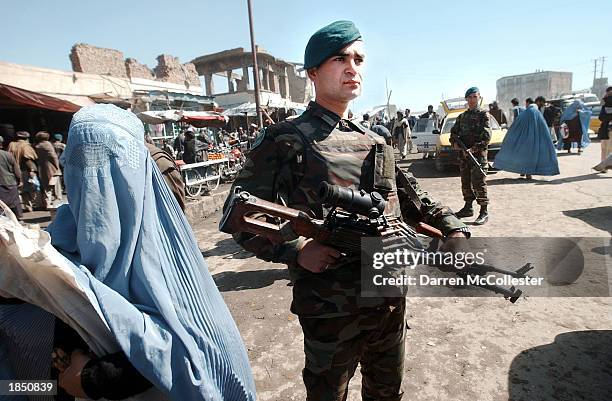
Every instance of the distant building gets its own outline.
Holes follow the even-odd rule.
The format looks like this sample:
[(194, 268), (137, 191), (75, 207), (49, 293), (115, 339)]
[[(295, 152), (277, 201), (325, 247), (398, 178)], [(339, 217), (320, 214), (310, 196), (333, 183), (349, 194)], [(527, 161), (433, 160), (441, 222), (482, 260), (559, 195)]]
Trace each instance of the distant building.
[(507, 109), (511, 108), (510, 100), (515, 97), (519, 99), (521, 106), (524, 106), (524, 102), (526, 98), (530, 97), (534, 99), (538, 96), (543, 96), (548, 99), (559, 97), (564, 94), (571, 93), (572, 87), (572, 72), (540, 71), (533, 73), (503, 77), (497, 80), (497, 94), (496, 98), (501, 109)]
[(603, 77), (601, 78), (595, 78), (593, 81), (593, 85), (591, 89), (591, 92), (595, 94), (601, 99), (605, 93), (607, 87), (609, 87), (608, 79), (607, 77)]

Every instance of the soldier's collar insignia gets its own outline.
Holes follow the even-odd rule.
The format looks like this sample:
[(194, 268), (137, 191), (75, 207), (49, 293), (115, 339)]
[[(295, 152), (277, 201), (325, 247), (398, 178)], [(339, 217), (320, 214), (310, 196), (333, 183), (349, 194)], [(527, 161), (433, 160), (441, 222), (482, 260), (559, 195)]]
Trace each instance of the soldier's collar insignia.
[(315, 102), (311, 101), (307, 109), (312, 110), (312, 115), (321, 118), (332, 130), (337, 125), (340, 118), (338, 115)]

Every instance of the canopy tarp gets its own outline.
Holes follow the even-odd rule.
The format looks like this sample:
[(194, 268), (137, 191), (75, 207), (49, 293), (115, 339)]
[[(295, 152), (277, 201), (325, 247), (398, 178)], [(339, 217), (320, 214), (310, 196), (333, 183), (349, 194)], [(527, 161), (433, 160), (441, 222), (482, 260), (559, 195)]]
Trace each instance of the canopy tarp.
[(166, 122), (185, 122), (199, 128), (209, 126), (224, 126), (227, 122), (227, 117), (216, 112), (210, 111), (192, 111), (170, 110), (165, 110), (161, 111), (146, 111), (137, 114), (137, 117), (142, 121), (149, 124), (162, 124)]
[[(270, 111), (270, 108), (283, 109), (295, 109), (300, 115), (306, 108), (306, 106), (302, 104), (293, 102), (283, 99), (278, 100), (276, 99), (269, 99), (267, 103), (262, 103), (260, 107), (264, 110)], [(224, 111), (222, 114), (229, 117), (236, 116), (245, 116), (254, 117), (257, 115), (256, 110), (256, 104), (253, 102), (247, 102), (231, 107)]]
[(256, 110), (256, 104), (252, 102), (246, 102), (234, 107), (230, 108), (224, 111), (222, 114), (229, 117), (234, 116), (253, 116), (253, 117), (257, 115)]
[(206, 111), (185, 111), (182, 113), (183, 117), (181, 121), (186, 122), (198, 128), (210, 126), (223, 126), (228, 122), (228, 117), (225, 116), (216, 112)]
[(165, 110), (161, 111), (147, 111), (136, 114), (138, 118), (145, 123), (150, 124), (162, 124), (169, 121), (172, 122), (176, 122), (180, 121), (183, 116), (179, 110)]
[(36, 108), (64, 112), (73, 113), (79, 110), (82, 107), (71, 102), (28, 90), (4, 84), (0, 84), (0, 107), (5, 106), (18, 106)]

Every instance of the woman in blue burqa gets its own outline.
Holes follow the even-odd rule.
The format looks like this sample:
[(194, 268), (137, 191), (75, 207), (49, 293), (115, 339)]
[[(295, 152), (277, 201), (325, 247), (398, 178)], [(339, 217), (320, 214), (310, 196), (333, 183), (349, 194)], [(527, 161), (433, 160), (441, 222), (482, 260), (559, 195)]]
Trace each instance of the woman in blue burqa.
[(545, 120), (535, 104), (529, 106), (526, 110), (518, 115), (504, 138), (501, 148), (494, 160), (494, 168), (526, 175), (529, 180), (532, 175), (555, 175), (559, 174), (558, 162), (555, 149), (551, 138), (549, 129)]
[(563, 111), (561, 118), (561, 123), (565, 123), (567, 127), (567, 133), (561, 135), (563, 136), (562, 141), (557, 141), (557, 150), (566, 150), (570, 154), (572, 147), (577, 147), (579, 155), (582, 151), (582, 148), (586, 147), (590, 144), (590, 140), (588, 132), (592, 111), (586, 107), (584, 103), (581, 100), (577, 99)]
[[(72, 395), (84, 398), (128, 398), (125, 390), (118, 396), (117, 384), (139, 393), (134, 399), (169, 399), (179, 401), (255, 401), (255, 388), (246, 351), (237, 328), (208, 270), (186, 218), (144, 145), (143, 125), (134, 114), (110, 105), (97, 105), (81, 109), (72, 119), (66, 148), (62, 156), (69, 204), (61, 206), (49, 230), (52, 245), (68, 259), (69, 271), (90, 304), (82, 306), (60, 284), (55, 291), (40, 292), (40, 304), (11, 302), (0, 305), (0, 378), (49, 378), (54, 335), (69, 346), (80, 341), (87, 346), (82, 350), (54, 350), (55, 364)], [(15, 289), (0, 278), (1, 291), (15, 294), (27, 287), (28, 283), (14, 283)], [(62, 317), (62, 322), (45, 310)], [(75, 376), (81, 383), (69, 383)]]

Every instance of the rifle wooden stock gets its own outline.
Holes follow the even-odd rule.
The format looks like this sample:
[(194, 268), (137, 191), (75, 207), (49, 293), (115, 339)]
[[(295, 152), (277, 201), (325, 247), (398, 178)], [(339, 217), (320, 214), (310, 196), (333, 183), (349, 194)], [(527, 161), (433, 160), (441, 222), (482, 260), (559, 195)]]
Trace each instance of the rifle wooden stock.
[[(227, 233), (247, 232), (265, 237), (275, 244), (293, 240), (301, 236), (314, 239), (321, 243), (336, 247), (340, 251), (354, 253), (360, 251), (360, 237), (375, 236), (389, 237), (394, 235), (399, 237), (415, 235), (413, 231), (404, 223), (394, 217), (387, 217), (385, 225), (380, 225), (375, 227), (370, 225), (367, 229), (361, 223), (361, 228), (348, 226), (340, 226), (332, 230), (327, 228), (325, 222), (308, 216), (305, 212), (287, 207), (258, 198), (236, 188), (228, 203), (228, 207), (220, 223), (220, 230)], [(428, 236), (442, 238), (442, 232), (424, 223), (419, 223), (416, 228), (417, 232)], [(270, 218), (276, 218), (280, 222), (270, 222)]]
[[(227, 233), (233, 233), (243, 231), (263, 236), (276, 244), (296, 239), (300, 236), (311, 238), (324, 242), (331, 234), (323, 226), (323, 222), (312, 218), (302, 211), (290, 208), (252, 196), (245, 192), (240, 192), (239, 188), (229, 201), (228, 208), (220, 224), (220, 230)], [(282, 223), (272, 223), (261, 219), (262, 215), (281, 219)]]
[(439, 230), (427, 224), (423, 223), (418, 223), (415, 228), (415, 230), (417, 233), (425, 235), (434, 238), (444, 238), (443, 233)]

